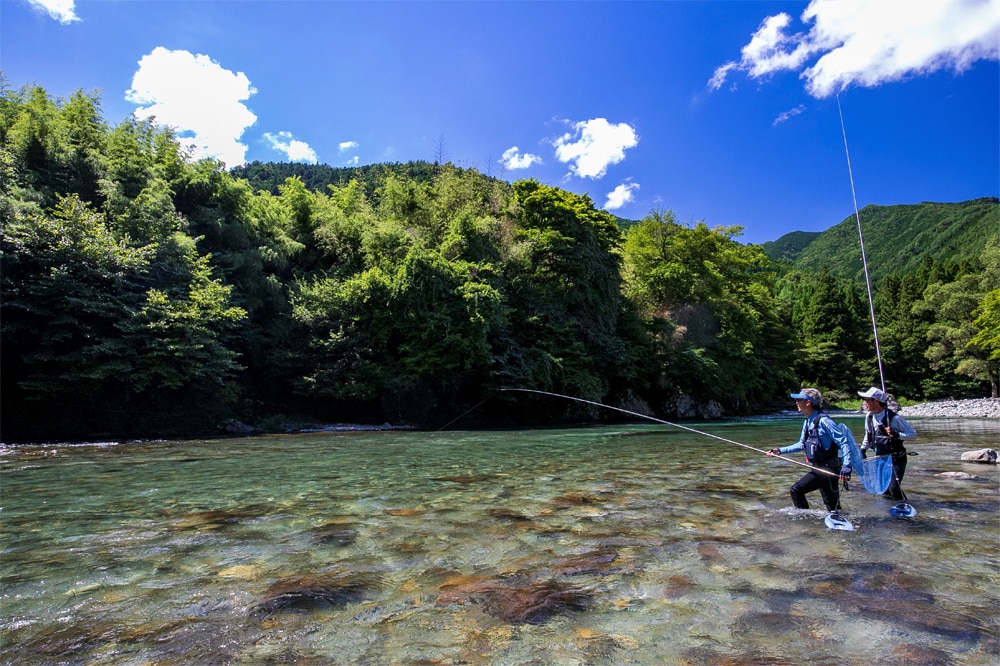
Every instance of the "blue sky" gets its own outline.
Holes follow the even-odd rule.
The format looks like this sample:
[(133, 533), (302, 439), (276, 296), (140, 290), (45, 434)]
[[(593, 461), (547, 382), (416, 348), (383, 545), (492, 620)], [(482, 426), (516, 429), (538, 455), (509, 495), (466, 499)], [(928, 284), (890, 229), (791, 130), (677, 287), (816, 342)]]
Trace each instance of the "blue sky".
[(584, 2), (421, 2), (257, 1), (0, 0), (0, 65), (11, 88), (38, 83), (54, 96), (66, 98), (76, 90), (101, 90), (103, 113), (113, 125), (134, 113), (174, 126), (195, 157), (216, 156), (231, 166), (252, 160), (317, 162), (335, 166), (443, 158), (510, 181), (526, 177), (590, 196), (598, 207), (638, 220), (653, 210), (673, 210), (679, 222), (744, 227), (742, 242), (761, 243), (795, 230), (821, 231), (854, 214), (854, 200), (839, 112), (843, 115), (858, 206), (961, 201), (1000, 193), (1000, 0), (891, 0)]

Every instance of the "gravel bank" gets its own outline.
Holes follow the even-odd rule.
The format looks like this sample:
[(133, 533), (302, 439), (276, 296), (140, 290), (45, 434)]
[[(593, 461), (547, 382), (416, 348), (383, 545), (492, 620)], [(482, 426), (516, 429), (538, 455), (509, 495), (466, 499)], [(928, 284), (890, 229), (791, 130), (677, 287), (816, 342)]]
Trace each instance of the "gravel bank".
[(952, 400), (937, 401), (902, 407), (899, 413), (905, 417), (934, 417), (957, 418), (961, 417), (982, 418), (1000, 418), (1000, 398), (985, 398), (981, 399)]

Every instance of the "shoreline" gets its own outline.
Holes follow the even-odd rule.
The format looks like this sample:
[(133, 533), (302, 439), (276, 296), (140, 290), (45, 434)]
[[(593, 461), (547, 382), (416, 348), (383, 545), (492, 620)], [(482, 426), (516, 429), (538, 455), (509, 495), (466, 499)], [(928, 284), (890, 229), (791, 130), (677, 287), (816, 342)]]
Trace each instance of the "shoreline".
[(928, 402), (901, 407), (898, 413), (905, 418), (912, 417), (961, 418), (995, 418), (1000, 419), (1000, 398), (982, 398), (978, 399), (946, 400)]
[[(905, 418), (947, 418), (1000, 419), (1000, 398), (982, 398), (978, 399), (944, 400), (921, 403), (901, 407), (898, 413)], [(386, 423), (378, 425), (338, 423), (340, 424), (310, 424), (276, 433), (266, 433), (244, 425), (245, 430), (233, 430), (212, 436), (192, 437), (184, 439), (212, 439), (271, 434), (302, 434), (328, 432), (392, 431), (411, 431), (420, 429), (412, 426), (396, 426)], [(142, 441), (159, 441), (159, 437), (146, 440), (116, 439), (105, 440), (60, 442), (0, 442), (0, 454), (15, 447), (30, 446), (40, 447), (53, 446), (113, 446), (118, 444)], [(798, 413), (791, 411), (783, 411), (774, 414), (757, 416), (752, 418), (773, 418), (798, 417)], [(861, 410), (833, 410), (829, 413), (836, 415), (863, 415)]]

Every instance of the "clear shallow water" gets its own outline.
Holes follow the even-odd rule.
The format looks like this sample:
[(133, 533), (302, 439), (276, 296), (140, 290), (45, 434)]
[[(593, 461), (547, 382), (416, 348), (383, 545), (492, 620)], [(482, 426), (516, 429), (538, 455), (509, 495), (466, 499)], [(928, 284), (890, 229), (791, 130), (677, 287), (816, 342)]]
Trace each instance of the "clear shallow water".
[[(0, 456), (0, 659), (10, 664), (997, 664), (1000, 597), (1000, 487), (997, 467), (960, 463), (961, 451), (1000, 444), (998, 421), (911, 419), (920, 434), (903, 485), (919, 514), (910, 520), (888, 517), (889, 501), (865, 494), (858, 483), (842, 499), (856, 532), (826, 531), (822, 511), (791, 511), (787, 490), (805, 469), (671, 426), (634, 426), (502, 432), (333, 432), (225, 440), (8, 448)], [(801, 420), (698, 425), (700, 429), (762, 449), (796, 440)], [(935, 476), (948, 470), (973, 474), (971, 481)], [(859, 436), (860, 419), (845, 419)]]

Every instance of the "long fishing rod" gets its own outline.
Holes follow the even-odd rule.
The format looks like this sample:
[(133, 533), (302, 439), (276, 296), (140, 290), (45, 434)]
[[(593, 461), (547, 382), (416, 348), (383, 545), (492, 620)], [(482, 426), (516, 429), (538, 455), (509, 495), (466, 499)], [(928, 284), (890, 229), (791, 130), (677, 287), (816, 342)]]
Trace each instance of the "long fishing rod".
[(862, 230), (861, 218), (859, 213), (851, 163), (849, 152), (845, 126), (839, 96), (837, 94), (837, 103), (845, 149), (851, 187), (854, 208), (858, 231), (862, 259), (869, 303), (879, 372), (882, 391), (886, 392), (886, 386), (876, 320), (874, 305)]
[[(545, 391), (519, 388), (500, 388), (501, 392), (523, 392), (541, 394), (575, 401), (613, 410), (691, 432), (745, 448), (768, 455), (768, 451), (739, 442), (693, 428), (624, 409), (584, 399)], [(832, 471), (816, 467), (782, 455), (771, 455), (776, 458), (833, 476), (839, 476)]]

